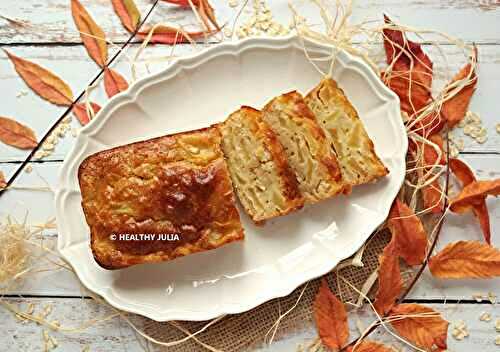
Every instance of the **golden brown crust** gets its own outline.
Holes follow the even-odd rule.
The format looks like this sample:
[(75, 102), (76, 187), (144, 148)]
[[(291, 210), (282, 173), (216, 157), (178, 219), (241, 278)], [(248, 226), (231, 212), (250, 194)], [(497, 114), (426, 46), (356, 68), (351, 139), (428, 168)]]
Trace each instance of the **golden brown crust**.
[[(329, 146), (325, 133), (319, 125), (314, 114), (308, 107), (300, 93), (293, 91), (277, 97), (270, 101), (263, 109), (264, 120), (269, 123), (283, 145), (286, 153), (294, 172), (299, 180), (299, 187), (307, 203), (314, 203), (341, 193), (345, 193), (346, 189), (334, 151)], [(306, 153), (311, 162), (315, 164), (315, 170), (309, 173), (304, 166), (294, 161), (298, 151)], [(320, 177), (323, 186), (319, 186), (315, 178)], [(305, 147), (294, 145), (301, 142), (305, 142)], [(282, 123), (283, 118), (289, 120)], [(294, 123), (287, 125), (288, 121)]]
[(268, 219), (287, 214), (302, 207), (304, 201), (298, 189), (298, 184), (294, 174), (291, 170), (282, 147), (273, 131), (262, 119), (260, 111), (248, 106), (243, 106), (232, 114), (228, 118), (220, 127), (222, 134), (222, 145), (236, 192), (246, 212), (257, 225)]
[(377, 155), (372, 141), (366, 132), (357, 112), (344, 93), (332, 78), (325, 78), (306, 96), (305, 101), (315, 114), (321, 127), (326, 131), (327, 135), (336, 151), (345, 182), (353, 186), (371, 182), (388, 174), (389, 170), (385, 167)]
[[(85, 159), (80, 166), (78, 175), (82, 196), (83, 210), (91, 231), (91, 248), (97, 262), (104, 268), (117, 269), (136, 264), (165, 261), (192, 253), (213, 249), (230, 242), (243, 239), (243, 231), (235, 204), (232, 186), (220, 147), (220, 135), (217, 128), (206, 128), (201, 130), (186, 132), (122, 146), (94, 154)], [(127, 234), (170, 234), (169, 240), (148, 239), (130, 240), (123, 238)]]

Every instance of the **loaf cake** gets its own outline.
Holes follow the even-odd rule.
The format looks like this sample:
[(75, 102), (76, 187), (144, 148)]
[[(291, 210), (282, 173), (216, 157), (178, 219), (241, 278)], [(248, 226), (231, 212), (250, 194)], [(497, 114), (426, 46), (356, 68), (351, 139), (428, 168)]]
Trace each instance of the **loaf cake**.
[(306, 102), (315, 115), (320, 125), (325, 132), (336, 152), (341, 168), (344, 181), (352, 186), (372, 182), (381, 177), (387, 175), (389, 171), (383, 164), (375, 152), (373, 143), (366, 131), (355, 109), (333, 79), (325, 78), (305, 98)]
[(302, 96), (297, 92), (293, 91), (275, 98), (266, 105), (263, 110), (263, 118), (271, 127), (278, 137), (285, 150), (286, 155), (299, 183), (299, 189), (304, 198), (306, 203), (314, 203), (342, 192), (349, 192), (343, 181), (340, 169), (334, 152), (327, 140), (324, 132), (317, 122), (314, 115), (306, 104)]
[(289, 166), (283, 149), (276, 136), (267, 124), (263, 121), (261, 112), (250, 107), (243, 107), (237, 111), (231, 114), (225, 122), (220, 125), (222, 137), (222, 146), (227, 162), (232, 181), (239, 199), (245, 210), (253, 220), (258, 223), (270, 218), (286, 214), (303, 206), (303, 199), (300, 194), (295, 176)]
[(98, 264), (107, 269), (117, 269), (136, 264), (165, 261), (193, 253), (217, 248), (225, 244), (243, 239), (244, 235), (237, 209), (230, 178), (220, 147), (221, 137), (217, 128), (207, 128), (163, 137), (118, 147), (97, 153), (86, 158), (80, 166), (78, 174), (82, 197), (82, 205), (87, 222), (90, 228), (92, 252)]

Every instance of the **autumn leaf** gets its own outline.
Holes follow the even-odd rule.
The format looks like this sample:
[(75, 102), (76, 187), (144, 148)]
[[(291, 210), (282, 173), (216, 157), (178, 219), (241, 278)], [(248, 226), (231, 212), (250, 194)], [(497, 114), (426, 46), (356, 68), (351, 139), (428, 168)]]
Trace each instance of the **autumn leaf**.
[(149, 42), (154, 43), (173, 45), (183, 43), (189, 43), (194, 41), (197, 39), (203, 38), (212, 34), (216, 32), (212, 31), (206, 31), (188, 32), (181, 29), (176, 28), (168, 26), (160, 25), (151, 28), (140, 31), (137, 35), (142, 40), (146, 40), (148, 37), (151, 31), (153, 32), (149, 41)]
[[(429, 57), (423, 51), (420, 44), (408, 40), (403, 32), (399, 30), (390, 28), (383, 28), (384, 40), (384, 45), (388, 65), (392, 67), (390, 76), (385, 79), (387, 85), (400, 97), (401, 109), (406, 112), (411, 116), (428, 104), (431, 99), (431, 90), (433, 74), (433, 64)], [(392, 25), (393, 23), (388, 17), (384, 15), (384, 20), (387, 25)]]
[(0, 117), (0, 141), (6, 144), (22, 149), (31, 149), (37, 146), (37, 140), (34, 131), (28, 127), (12, 119), (4, 117)]
[(432, 166), (436, 164), (445, 165), (446, 161), (445, 157), (444, 148), (443, 149), (444, 142), (442, 136), (438, 134), (436, 134), (429, 137), (428, 136), (428, 140), (438, 147), (439, 151), (439, 155), (434, 146), (423, 144), (423, 148), (424, 150), (423, 154), (424, 160), (426, 166)]
[[(173, 4), (183, 7), (187, 8), (191, 6), (189, 2), (189, 0), (162, 0), (162, 1)], [(194, 6), (199, 6), (199, 0), (191, 0)]]
[(354, 346), (350, 346), (347, 350), (347, 352), (393, 352), (395, 351), (391, 348), (386, 346), (380, 343), (368, 340), (363, 340), (358, 343), (358, 344)]
[(442, 130), (445, 125), (445, 121), (440, 112), (432, 112), (422, 117), (410, 117), (411, 122), (410, 126), (410, 130), (422, 136), (427, 136), (437, 134), (442, 131)]
[(432, 213), (440, 213), (443, 211), (444, 207), (442, 190), (438, 180), (436, 180), (429, 185), (422, 188), (422, 195), (424, 206), (424, 208)]
[[(478, 204), (473, 205), (472, 208), (474, 215), (478, 218), (482, 232), (486, 242), (489, 244), (491, 243), (491, 233), (490, 224), (489, 213), (486, 202), (486, 197), (485, 195), (481, 201), (478, 200)], [(454, 174), (460, 181), (464, 187), (476, 181), (475, 175), (469, 167), (465, 163), (458, 159), (453, 158), (449, 160), (449, 166)]]
[[(443, 103), (441, 111), (442, 114), (445, 118), (449, 127), (452, 128), (463, 119), (468, 109), (469, 104), (477, 83), (477, 75), (471, 63), (469, 63), (464, 66), (447, 86), (445, 89), (446, 94), (449, 95), (453, 93), (453, 95)], [(466, 79), (469, 81), (461, 87), (456, 87), (457, 82), (461, 81)], [(471, 60), (475, 63), (477, 55), (477, 49), (475, 46), (474, 50), (474, 54)], [(459, 89), (456, 93), (452, 91)]]
[(72, 103), (73, 95), (71, 89), (64, 81), (54, 74), (46, 69), (30, 61), (21, 58), (5, 50), (4, 50), (13, 64), (16, 71), (30, 88), (41, 97), (56, 105), (68, 106)]
[(332, 292), (328, 286), (326, 279), (323, 279), (313, 305), (315, 320), (320, 337), (324, 345), (334, 350), (338, 350), (346, 344), (349, 334), (347, 320), (347, 314), (343, 304)]
[(122, 75), (115, 71), (106, 67), (104, 73), (104, 84), (105, 90), (107, 94), (110, 98), (119, 93), (128, 89), (128, 83)]
[(442, 318), (440, 314), (432, 309), (418, 304), (400, 304), (393, 308), (389, 317), (391, 320), (391, 324), (400, 336), (408, 340), (418, 346), (428, 351), (446, 350), (447, 346), (447, 336), (448, 322)]
[(80, 33), (80, 36), (89, 55), (99, 66), (104, 67), (108, 58), (107, 45), (105, 35), (103, 31), (95, 22), (78, 0), (71, 0), (71, 5), (72, 15), (77, 28)]
[(199, 0), (199, 4), (197, 7), (198, 12), (204, 24), (206, 29), (209, 31), (211, 30), (210, 24), (212, 24), (216, 30), (220, 30), (220, 26), (218, 24), (216, 20), (214, 11), (213, 7), (209, 4), (208, 0)]
[(500, 251), (492, 246), (476, 241), (458, 241), (448, 245), (436, 255), (430, 258), (429, 263), (429, 268), (433, 276), (440, 278), (454, 279), (469, 278), (490, 278), (500, 276)]
[[(77, 118), (82, 125), (86, 125), (93, 117), (89, 115), (89, 113), (87, 109), (87, 105), (84, 103), (78, 103), (76, 104), (75, 104), (72, 110), (73, 113)], [(90, 103), (90, 108), (92, 109), (93, 115), (97, 114), (97, 113), (101, 108), (98, 104), (91, 102)]]
[(7, 184), (7, 181), (6, 181), (4, 173), (1, 170), (0, 172), (0, 190), (6, 188)]
[(450, 209), (454, 212), (459, 213), (463, 213), (470, 210), (473, 206), (477, 205), (481, 205), (487, 195), (498, 196), (500, 193), (500, 179), (494, 179), (496, 180), (479, 181), (475, 181), (469, 184), (463, 188), (461, 192), (456, 198), (451, 201), (450, 205)]
[(399, 257), (395, 248), (395, 243), (391, 241), (385, 248), (379, 259), (380, 264), (378, 270), (378, 279), (379, 285), (374, 304), (376, 311), (383, 317), (394, 305), (401, 291), (403, 284), (400, 271), (399, 261)]
[(408, 206), (396, 198), (392, 205), (388, 219), (388, 226), (392, 234), (392, 241), (394, 241), (395, 249), (401, 258), (409, 265), (417, 265), (423, 263), (426, 255), (427, 243), (427, 235), (420, 220)]
[(133, 33), (137, 28), (140, 22), (141, 15), (134, 1), (135, 0), (111, 0), (114, 9), (124, 27), (130, 32)]

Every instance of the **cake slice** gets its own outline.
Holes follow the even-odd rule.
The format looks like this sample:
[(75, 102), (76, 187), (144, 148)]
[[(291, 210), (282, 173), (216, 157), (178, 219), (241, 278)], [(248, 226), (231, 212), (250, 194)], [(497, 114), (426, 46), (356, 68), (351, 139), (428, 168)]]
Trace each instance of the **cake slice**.
[(303, 200), (299, 191), (297, 181), (287, 161), (283, 148), (270, 128), (262, 119), (261, 112), (250, 107), (242, 107), (241, 109), (231, 114), (225, 122), (220, 125), (222, 137), (222, 146), (227, 162), (232, 181), (239, 199), (245, 210), (253, 220), (258, 223), (277, 216), (286, 214), (303, 206)]
[(117, 269), (136, 264), (165, 261), (193, 253), (217, 248), (225, 244), (243, 239), (244, 235), (235, 201), (231, 182), (220, 146), (221, 137), (217, 128), (208, 128), (157, 138), (122, 146), (94, 154), (85, 159), (80, 166), (78, 176), (81, 190), (83, 211), (90, 230), (92, 252), (97, 263), (107, 269)]
[(299, 189), (304, 198), (306, 203), (314, 203), (342, 192), (348, 192), (343, 181), (334, 151), (328, 142), (324, 132), (318, 124), (314, 115), (308, 107), (300, 94), (294, 91), (275, 98), (266, 105), (263, 110), (263, 118), (271, 127), (278, 137), (285, 150), (286, 155), (299, 183)]
[(315, 115), (319, 123), (329, 138), (336, 152), (341, 168), (344, 181), (352, 186), (371, 182), (388, 174), (388, 170), (375, 153), (373, 142), (368, 135), (355, 109), (333, 79), (326, 78), (306, 96), (306, 102)]

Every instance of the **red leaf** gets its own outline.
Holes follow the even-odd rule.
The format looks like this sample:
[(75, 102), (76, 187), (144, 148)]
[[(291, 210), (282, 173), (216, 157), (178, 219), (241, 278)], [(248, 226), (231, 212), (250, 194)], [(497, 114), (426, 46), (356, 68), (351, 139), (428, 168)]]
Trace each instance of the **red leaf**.
[(145, 42), (151, 30), (153, 33), (149, 41), (151, 43), (156, 43), (172, 45), (183, 43), (188, 43), (193, 41), (197, 39), (212, 35), (214, 33), (213, 31), (209, 32), (202, 31), (194, 32), (187, 32), (180, 29), (162, 25), (155, 27), (138, 32), (138, 37)]
[(447, 349), (447, 338), (448, 322), (442, 318), (440, 314), (430, 308), (417, 304), (399, 304), (392, 310), (390, 318), (403, 318), (391, 321), (391, 324), (401, 337), (406, 339), (427, 351), (442, 351)]
[(133, 0), (112, 0), (112, 4), (115, 11), (124, 27), (131, 33), (135, 31), (137, 27), (140, 22), (141, 16), (139, 11), (136, 5)]
[(328, 286), (326, 279), (323, 279), (313, 305), (315, 320), (320, 337), (324, 345), (332, 349), (337, 350), (341, 348), (346, 344), (349, 334), (347, 319), (347, 314), (344, 306), (331, 291)]
[[(474, 215), (478, 218), (480, 225), (485, 240), (489, 245), (491, 242), (491, 233), (490, 224), (489, 213), (485, 199), (486, 199), (486, 195), (482, 201), (472, 207)], [(476, 177), (472, 171), (465, 163), (458, 159), (450, 159), (449, 164), (450, 168), (455, 175), (461, 182), (463, 187), (464, 187), (476, 181)]]
[(399, 259), (397, 252), (395, 249), (395, 243), (391, 241), (385, 248), (379, 259), (380, 265), (379, 264), (378, 275), (379, 285), (374, 304), (376, 311), (382, 316), (389, 312), (394, 305), (401, 291), (403, 283), (400, 272)]
[(454, 279), (471, 278), (490, 278), (500, 276), (500, 250), (489, 245), (481, 243), (477, 241), (459, 241), (448, 245), (436, 255), (430, 258), (429, 263), (429, 268), (433, 276), (440, 278)]
[(414, 115), (410, 117), (411, 122), (411, 131), (419, 134), (419, 135), (427, 137), (427, 136), (440, 133), (445, 125), (445, 121), (441, 114), (433, 112), (421, 117)]
[(89, 55), (99, 66), (104, 67), (107, 61), (108, 56), (106, 38), (104, 33), (100, 27), (95, 22), (78, 0), (71, 0), (71, 5), (72, 15), (77, 28), (80, 33), (80, 36)]
[(6, 144), (22, 149), (31, 149), (37, 146), (37, 140), (34, 131), (28, 127), (12, 119), (4, 117), (0, 117), (0, 141)]
[[(77, 118), (82, 125), (86, 125), (93, 117), (89, 115), (89, 112), (87, 111), (87, 107), (85, 103), (78, 103), (76, 104), (75, 104), (72, 110), (73, 113)], [(101, 108), (98, 104), (91, 102), (90, 101), (90, 106), (94, 115), (98, 113)]]
[[(388, 65), (392, 65), (391, 77), (387, 80), (386, 84), (399, 95), (401, 103), (401, 109), (406, 112), (411, 116), (423, 108), (431, 100), (431, 90), (433, 74), (433, 64), (429, 57), (423, 51), (420, 44), (408, 40), (403, 32), (396, 29), (384, 28), (384, 45)], [(384, 15), (384, 20), (389, 25), (394, 24), (388, 17)]]
[(17, 72), (30, 88), (41, 97), (54, 104), (66, 106), (71, 104), (73, 99), (73, 94), (70, 87), (56, 75), (44, 68), (32, 62), (16, 56), (6, 50), (4, 50), (13, 64)]
[(110, 98), (119, 93), (125, 91), (128, 87), (128, 83), (122, 75), (115, 71), (106, 67), (104, 73), (104, 84), (105, 90), (107, 94)]
[[(450, 98), (443, 103), (441, 111), (443, 116), (446, 120), (449, 127), (453, 127), (463, 119), (468, 109), (469, 104), (477, 83), (477, 75), (471, 63), (466, 64), (446, 87), (445, 90), (448, 95), (455, 89), (452, 85), (461, 80), (467, 79), (470, 81), (463, 86)], [(471, 59), (474, 64), (477, 57), (477, 48), (475, 47), (473, 56)]]
[(408, 206), (396, 198), (390, 210), (388, 221), (388, 226), (393, 236), (392, 241), (394, 241), (395, 249), (401, 258), (409, 265), (417, 265), (422, 263), (425, 259), (427, 246), (427, 235), (420, 220)]

